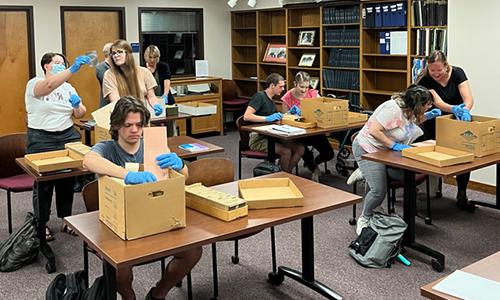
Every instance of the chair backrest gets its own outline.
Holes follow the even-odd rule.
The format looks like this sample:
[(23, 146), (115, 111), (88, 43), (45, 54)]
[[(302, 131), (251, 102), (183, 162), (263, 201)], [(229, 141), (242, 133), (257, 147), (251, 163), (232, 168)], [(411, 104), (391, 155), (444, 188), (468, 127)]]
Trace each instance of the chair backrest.
[(228, 100), (233, 100), (238, 98), (237, 90), (237, 86), (235, 82), (233, 80), (227, 79), (223, 79), (222, 82), (222, 97), (223, 101)]
[(246, 124), (246, 121), (244, 121), (244, 116), (240, 116), (236, 121), (240, 137), (239, 145), (240, 151), (245, 151), (250, 149), (249, 142), (249, 136), (250, 132), (241, 130), (240, 127)]
[(82, 195), (86, 208), (87, 212), (90, 212), (95, 211), (99, 209), (99, 201), (98, 184), (98, 180), (95, 180), (88, 183), (83, 187), (82, 191)]
[(186, 185), (195, 183), (200, 182), (205, 186), (211, 186), (224, 183), (230, 182), (234, 180), (234, 166), (232, 160), (225, 158), (212, 157), (208, 157), (191, 162), (187, 165), (188, 167), (189, 176), (186, 180)]
[(9, 177), (19, 175), (24, 173), (21, 167), (18, 166), (15, 161), (15, 158), (22, 157), (26, 154), (26, 133), (14, 133), (6, 135), (0, 137), (0, 162), (2, 167), (0, 169), (0, 178)]

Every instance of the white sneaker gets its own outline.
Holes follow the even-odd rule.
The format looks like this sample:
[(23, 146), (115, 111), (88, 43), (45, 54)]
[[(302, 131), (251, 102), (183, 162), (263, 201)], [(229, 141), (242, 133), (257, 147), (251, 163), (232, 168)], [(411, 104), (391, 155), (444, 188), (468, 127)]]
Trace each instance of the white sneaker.
[(362, 215), (358, 218), (357, 223), (356, 232), (358, 236), (360, 235), (363, 228), (368, 227), (369, 223), (370, 217), (367, 217), (363, 215)]
[(358, 167), (357, 169), (353, 171), (351, 175), (349, 177), (347, 181), (347, 184), (351, 185), (358, 181), (360, 181), (364, 179), (363, 174), (362, 174), (360, 169)]
[(312, 181), (319, 182), (319, 178), (321, 174), (321, 172), (319, 168), (316, 168), (312, 173), (311, 179)]

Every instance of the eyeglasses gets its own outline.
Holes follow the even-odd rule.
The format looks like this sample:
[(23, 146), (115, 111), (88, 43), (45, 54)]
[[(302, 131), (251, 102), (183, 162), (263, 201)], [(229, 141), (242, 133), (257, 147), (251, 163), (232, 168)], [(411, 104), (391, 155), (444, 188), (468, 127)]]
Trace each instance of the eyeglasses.
[(112, 57), (118, 55), (120, 56), (126, 53), (126, 51), (121, 49), (118, 49), (118, 50), (110, 52), (110, 54)]

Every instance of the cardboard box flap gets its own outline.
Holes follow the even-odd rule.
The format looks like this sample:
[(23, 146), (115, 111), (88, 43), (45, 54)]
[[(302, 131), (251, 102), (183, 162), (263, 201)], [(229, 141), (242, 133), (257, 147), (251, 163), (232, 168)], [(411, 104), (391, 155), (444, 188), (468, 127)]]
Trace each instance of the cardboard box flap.
[(103, 107), (93, 112), (92, 111), (92, 116), (98, 126), (100, 126), (106, 129), (110, 129), (110, 116), (116, 104), (116, 101), (110, 103)]

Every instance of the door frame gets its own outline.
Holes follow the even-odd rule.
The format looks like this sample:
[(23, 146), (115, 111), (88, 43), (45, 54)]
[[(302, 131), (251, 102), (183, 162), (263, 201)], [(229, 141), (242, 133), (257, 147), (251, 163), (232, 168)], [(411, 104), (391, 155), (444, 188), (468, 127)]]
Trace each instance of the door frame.
[(29, 78), (35, 77), (36, 73), (35, 52), (34, 29), (33, 6), (20, 6), (0, 5), (0, 11), (22, 11), (26, 12), (27, 21), (28, 37), (28, 50), (29, 58), (28, 56), (29, 74)]
[(67, 11), (83, 11), (104, 12), (119, 12), (119, 35), (121, 39), (126, 39), (126, 34), (125, 11), (125, 7), (112, 7), (90, 6), (61, 6), (60, 9), (61, 33), (62, 51), (66, 56), (66, 49), (65, 44), (66, 40), (65, 33), (65, 24), (64, 13)]

